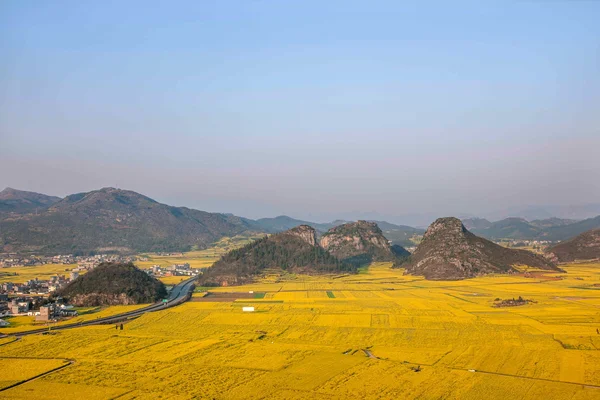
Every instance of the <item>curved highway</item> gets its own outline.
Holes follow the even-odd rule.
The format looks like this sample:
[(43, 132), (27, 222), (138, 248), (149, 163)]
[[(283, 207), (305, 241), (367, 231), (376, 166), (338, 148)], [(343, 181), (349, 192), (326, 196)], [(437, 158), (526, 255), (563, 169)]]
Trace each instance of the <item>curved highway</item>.
[(196, 277), (192, 277), (174, 286), (170, 292), (166, 302), (162, 301), (140, 309), (111, 316), (82, 322), (51, 327), (50, 329), (46, 328), (39, 329), (11, 334), (6, 336), (19, 337), (51, 331), (61, 330), (93, 325), (119, 322), (132, 317), (136, 317), (148, 312), (157, 311), (176, 306), (188, 300), (191, 294)]

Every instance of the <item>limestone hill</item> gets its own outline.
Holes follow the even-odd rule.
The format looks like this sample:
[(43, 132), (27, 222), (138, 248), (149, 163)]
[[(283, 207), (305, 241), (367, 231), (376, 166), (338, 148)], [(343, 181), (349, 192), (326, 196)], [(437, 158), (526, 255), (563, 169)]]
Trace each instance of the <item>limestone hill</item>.
[(376, 223), (367, 221), (356, 221), (358, 222), (344, 224), (331, 229), (322, 236), (320, 242), (321, 246), (339, 259), (356, 265), (363, 264), (367, 264), (373, 261), (394, 261), (399, 257), (405, 257), (410, 254), (401, 246), (391, 246), (381, 230)]
[(560, 243), (547, 249), (547, 253), (556, 257), (557, 261), (564, 262), (569, 262), (579, 260), (587, 260), (600, 259), (600, 229), (595, 229), (583, 233), (569, 240)]
[(346, 271), (354, 272), (354, 266), (340, 261), (328, 252), (319, 246), (317, 242), (315, 229), (305, 224), (287, 231), (263, 238), (226, 254), (211, 267), (207, 269), (199, 279), (200, 283), (207, 286), (224, 286), (248, 283), (267, 269), (276, 269), (289, 272), (311, 274)]
[(427, 279), (442, 280), (449, 280), (469, 278), (490, 273), (509, 273), (518, 271), (513, 266), (522, 265), (555, 271), (561, 271), (552, 262), (542, 256), (523, 250), (517, 250), (505, 248), (473, 234), (466, 229), (458, 218), (440, 218), (430, 225), (417, 249), (401, 266), (406, 268), (406, 273), (416, 275), (424, 275)]

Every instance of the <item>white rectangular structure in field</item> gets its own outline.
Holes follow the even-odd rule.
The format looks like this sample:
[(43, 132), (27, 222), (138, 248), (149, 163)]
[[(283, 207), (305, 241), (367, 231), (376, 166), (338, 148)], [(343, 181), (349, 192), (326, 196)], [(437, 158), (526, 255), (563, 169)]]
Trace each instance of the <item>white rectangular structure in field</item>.
[(255, 308), (253, 307), (243, 307), (242, 310), (244, 312), (254, 312), (255, 310)]

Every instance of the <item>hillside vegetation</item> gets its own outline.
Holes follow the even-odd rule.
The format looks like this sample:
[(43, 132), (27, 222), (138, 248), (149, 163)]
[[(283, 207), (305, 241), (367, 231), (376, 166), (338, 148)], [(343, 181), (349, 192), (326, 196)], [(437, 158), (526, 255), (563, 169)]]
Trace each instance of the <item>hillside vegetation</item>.
[(13, 214), (20, 214), (43, 211), (44, 210), (56, 202), (61, 201), (59, 197), (45, 195), (33, 192), (19, 190), (8, 187), (0, 192), (0, 218)]
[(66, 298), (73, 304), (79, 306), (122, 305), (128, 305), (144, 303), (152, 303), (167, 296), (167, 292), (164, 284), (140, 270), (131, 263), (126, 264), (118, 263), (102, 263), (97, 267), (68, 284), (65, 288), (55, 294)]
[(226, 254), (200, 277), (201, 284), (209, 286), (225, 286), (249, 283), (258, 275), (268, 269), (274, 269), (298, 273), (313, 274), (338, 272), (342, 271), (355, 272), (355, 267), (339, 260), (318, 245), (314, 228), (306, 225), (302, 225), (287, 231), (260, 239), (241, 248), (233, 250)]
[(46, 254), (67, 253), (120, 252), (122, 253), (174, 251), (186, 251), (204, 248), (223, 237), (252, 232), (252, 226), (247, 220), (234, 216), (200, 211), (182, 207), (174, 207), (159, 203), (147, 197), (131, 191), (108, 188), (95, 191), (71, 195), (54, 204), (39, 214), (29, 214), (3, 220), (0, 235), (0, 245), (4, 246), (4, 251), (33, 251)]
[(600, 229), (587, 231), (567, 241), (562, 242), (545, 250), (549, 254), (555, 256), (558, 261), (563, 262), (569, 262), (579, 260), (589, 260), (600, 259)]

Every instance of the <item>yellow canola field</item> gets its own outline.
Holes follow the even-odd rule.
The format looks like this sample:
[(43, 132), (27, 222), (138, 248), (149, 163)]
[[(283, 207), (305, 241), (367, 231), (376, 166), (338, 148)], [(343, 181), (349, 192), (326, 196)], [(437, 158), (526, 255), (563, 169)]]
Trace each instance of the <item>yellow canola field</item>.
[(53, 327), (63, 325), (88, 321), (100, 318), (107, 317), (142, 308), (148, 306), (148, 304), (141, 304), (137, 305), (123, 305), (104, 307), (96, 307), (78, 308), (79, 315), (71, 318), (67, 318), (59, 322), (50, 322), (36, 321), (34, 316), (23, 316), (9, 317), (3, 318), (11, 324), (7, 327), (0, 328), (0, 334), (8, 335), (14, 333), (21, 332), (43, 328), (47, 328), (51, 331)]
[[(77, 264), (45, 264), (47, 265), (33, 266), (24, 266), (5, 268), (0, 268), (0, 283), (8, 282), (21, 283), (37, 278), (41, 280), (48, 280), (51, 276), (62, 275), (69, 276), (70, 272), (77, 267)], [(86, 273), (83, 271), (79, 273)]]
[[(29, 379), (33, 378), (42, 374), (60, 367), (68, 363), (66, 360), (52, 359), (47, 360), (27, 359), (23, 358), (17, 359), (8, 359), (0, 358), (0, 365), (4, 366), (0, 375), (0, 391), (10, 386)], [(8, 368), (5, 366), (11, 366)]]
[[(177, 307), (145, 315), (126, 324), (122, 332), (109, 325), (58, 331), (53, 335), (28, 336), (14, 342), (0, 341), (0, 357), (27, 365), (34, 360), (74, 359), (74, 364), (0, 393), (2, 399), (111, 399), (483, 399), (600, 399), (600, 264), (565, 265), (559, 280), (524, 276), (492, 276), (460, 281), (440, 282), (404, 275), (402, 270), (394, 270), (389, 263), (375, 263), (363, 274), (342, 276), (287, 276), (283, 279), (268, 278), (250, 285), (213, 289), (218, 292), (265, 292), (264, 298), (242, 298), (225, 302), (189, 302)], [(533, 302), (517, 307), (494, 308), (495, 298), (506, 299), (520, 296)], [(243, 306), (254, 306), (255, 312), (242, 312)]]
[[(254, 236), (250, 237), (242, 236), (238, 236), (231, 238), (224, 238), (217, 242), (211, 247), (205, 250), (200, 250), (181, 253), (176, 253), (165, 255), (151, 253), (140, 255), (144, 260), (139, 260), (134, 263), (141, 269), (146, 269), (150, 268), (154, 265), (159, 265), (162, 267), (167, 267), (171, 265), (188, 263), (191, 268), (204, 268), (209, 267), (224, 254), (231, 250), (242, 246), (261, 236)], [(172, 282), (164, 282), (167, 283), (174, 283)]]

